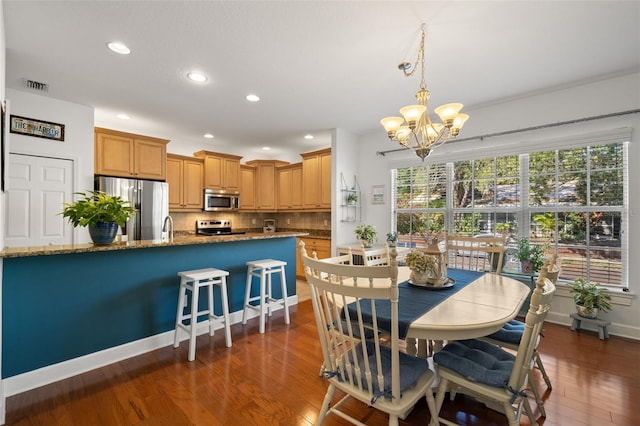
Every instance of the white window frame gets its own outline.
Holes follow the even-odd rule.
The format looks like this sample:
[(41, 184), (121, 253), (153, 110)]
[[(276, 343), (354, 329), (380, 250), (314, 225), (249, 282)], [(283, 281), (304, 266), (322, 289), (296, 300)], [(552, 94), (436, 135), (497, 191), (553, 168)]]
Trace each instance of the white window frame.
[[(576, 211), (580, 212), (599, 211), (610, 211), (621, 212), (620, 246), (622, 267), (621, 276), (621, 284), (611, 284), (611, 287), (627, 289), (629, 285), (628, 272), (629, 265), (628, 252), (628, 232), (629, 226), (628, 205), (629, 201), (628, 162), (628, 147), (631, 135), (628, 129), (618, 129), (614, 131), (563, 139), (545, 143), (530, 145), (535, 147), (519, 153), (520, 165), (520, 205), (516, 207), (497, 207), (486, 209), (486, 213), (515, 213), (518, 221), (518, 229), (520, 236), (527, 236), (530, 228), (531, 214), (537, 212), (565, 212)], [(537, 152), (603, 145), (612, 143), (621, 143), (623, 147), (623, 205), (614, 207), (608, 206), (592, 206), (588, 203), (584, 206), (529, 206), (529, 152)], [(407, 167), (417, 167), (421, 165), (414, 165), (397, 166), (392, 169), (391, 195), (393, 200), (391, 226), (392, 232), (397, 232), (397, 214), (402, 213), (423, 213), (440, 212), (444, 209), (397, 209), (397, 169)], [(433, 161), (434, 164), (446, 164), (447, 174), (447, 198), (445, 212), (445, 226), (446, 230), (453, 229), (453, 215), (454, 211), (453, 206), (453, 168), (454, 164), (451, 158), (446, 161)], [(513, 155), (517, 153), (504, 151), (487, 155), (476, 152), (474, 158), (464, 158), (470, 160)], [(590, 168), (587, 164), (587, 179), (590, 179)], [(585, 247), (589, 249), (589, 239), (585, 243)], [(477, 212), (481, 209), (474, 208), (469, 211)], [(600, 283), (606, 286), (610, 283)]]

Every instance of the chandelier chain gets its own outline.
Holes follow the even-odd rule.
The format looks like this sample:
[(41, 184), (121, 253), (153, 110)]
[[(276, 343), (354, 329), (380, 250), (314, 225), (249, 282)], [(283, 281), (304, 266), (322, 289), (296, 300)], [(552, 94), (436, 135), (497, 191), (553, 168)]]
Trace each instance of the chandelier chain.
[(416, 59), (414, 64), (412, 67), (410, 72), (406, 71), (408, 63), (402, 68), (406, 77), (410, 77), (413, 76), (418, 68), (418, 64), (420, 64), (421, 74), (421, 78), (420, 89), (426, 89), (425, 76), (425, 59), (424, 55), (425, 37), (425, 27), (423, 23), (421, 33), (421, 40), (420, 45)]
[(424, 23), (422, 27), (422, 28), (420, 48), (419, 49), (419, 57), (421, 68), (421, 79), (420, 88), (423, 90), (427, 89), (426, 88), (425, 75), (425, 54), (424, 50), (425, 42), (425, 32)]

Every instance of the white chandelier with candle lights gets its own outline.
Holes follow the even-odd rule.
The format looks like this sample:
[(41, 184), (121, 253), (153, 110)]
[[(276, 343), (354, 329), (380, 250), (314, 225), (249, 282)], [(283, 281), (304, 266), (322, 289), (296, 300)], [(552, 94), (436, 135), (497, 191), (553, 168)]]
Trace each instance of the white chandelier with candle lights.
[(405, 117), (389, 117), (382, 119), (381, 123), (384, 127), (390, 139), (396, 141), (406, 148), (414, 149), (416, 153), (423, 161), (430, 153), (433, 148), (457, 137), (461, 128), (469, 117), (467, 114), (459, 113), (463, 106), (461, 103), (450, 103), (438, 107), (433, 110), (439, 117), (442, 122), (432, 122), (428, 107), (428, 100), (431, 93), (426, 89), (425, 78), (425, 60), (424, 56), (425, 34), (425, 24), (422, 24), (420, 45), (416, 61), (413, 66), (408, 62), (403, 62), (397, 66), (408, 77), (413, 75), (420, 64), (421, 74), (420, 90), (415, 95), (419, 105), (411, 105), (401, 108), (400, 113)]

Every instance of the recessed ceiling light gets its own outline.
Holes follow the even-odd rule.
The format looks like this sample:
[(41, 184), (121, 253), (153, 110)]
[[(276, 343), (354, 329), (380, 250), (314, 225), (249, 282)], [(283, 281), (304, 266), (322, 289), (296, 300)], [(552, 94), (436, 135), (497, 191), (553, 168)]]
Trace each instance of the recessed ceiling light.
[(107, 44), (108, 48), (113, 51), (120, 54), (130, 54), (131, 52), (129, 48), (124, 44), (119, 42), (111, 42)]
[(314, 138), (314, 136), (310, 134), (308, 134), (304, 136), (305, 139), (310, 140)]
[(117, 114), (116, 117), (124, 120), (129, 120), (130, 118), (131, 117), (126, 114), (124, 114), (120, 113), (122, 114)]
[(261, 148), (263, 149), (261, 150), (263, 150), (267, 151), (271, 149), (270, 147), (265, 146)]
[(212, 139), (214, 138), (214, 135), (210, 133), (206, 133), (202, 136), (205, 138)]
[(207, 81), (207, 77), (205, 75), (195, 72), (190, 72), (192, 73), (188, 73), (187, 76), (190, 80), (197, 82), (203, 82)]
[(260, 99), (260, 97), (254, 94), (250, 94), (246, 96), (246, 100), (250, 101), (251, 102), (258, 102)]

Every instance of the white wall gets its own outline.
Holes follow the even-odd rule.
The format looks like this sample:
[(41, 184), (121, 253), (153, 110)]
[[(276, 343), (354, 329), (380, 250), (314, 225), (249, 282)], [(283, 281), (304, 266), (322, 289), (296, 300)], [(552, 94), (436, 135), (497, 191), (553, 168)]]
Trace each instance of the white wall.
[[(36, 155), (72, 160), (74, 164), (75, 183), (74, 192), (80, 192), (93, 189), (94, 157), (94, 127), (93, 120), (94, 112), (92, 107), (59, 100), (39, 95), (12, 89), (6, 89), (6, 96), (10, 103), (11, 114), (29, 118), (53, 122), (65, 125), (65, 137), (63, 142), (11, 133), (9, 137), (9, 152), (14, 153)], [(78, 243), (90, 242), (87, 228), (74, 228), (74, 241)]]
[[(598, 116), (640, 108), (640, 73), (634, 73), (599, 81), (565, 88), (478, 108), (468, 108), (470, 118), (459, 138), (464, 138)], [(632, 129), (632, 137), (629, 149), (629, 183), (640, 182), (640, 168), (636, 167), (640, 160), (640, 114), (636, 113), (509, 135), (462, 142), (450, 142), (437, 148), (427, 160), (433, 162), (451, 161), (471, 153), (476, 156), (497, 154), (508, 145), (520, 144), (524, 150), (558, 138), (572, 137), (627, 127)], [(387, 185), (387, 203), (381, 206), (364, 203), (363, 221), (376, 226), (381, 236), (390, 230), (391, 204), (389, 198), (390, 176), (386, 171), (401, 165), (420, 164), (419, 158), (409, 151), (377, 156), (376, 151), (396, 149), (399, 144), (389, 141), (382, 127), (378, 131), (359, 137), (358, 174), (362, 188), (369, 191), (372, 185)], [(640, 339), (640, 301), (636, 298), (640, 291), (640, 263), (633, 260), (640, 259), (640, 192), (632, 189), (629, 193), (629, 287), (633, 297), (621, 294), (621, 302), (627, 302), (629, 306), (615, 304), (615, 310), (606, 316), (613, 322), (611, 329), (612, 333)], [(569, 324), (568, 313), (573, 312), (573, 307), (566, 291), (559, 291), (559, 295), (554, 302), (550, 320)]]
[[(354, 175), (359, 179), (357, 167), (358, 161), (358, 140), (356, 136), (343, 129), (335, 129), (332, 138), (332, 187), (332, 236), (331, 240), (332, 244), (331, 251), (334, 255), (338, 255), (336, 247), (342, 244), (353, 243), (356, 239), (354, 233), (356, 225), (360, 222), (342, 222), (342, 212), (340, 206), (344, 204), (344, 195), (341, 190), (343, 186), (341, 176), (344, 176), (346, 185), (350, 187), (354, 185)], [(360, 201), (361, 205), (365, 202), (366, 198), (363, 193)]]

